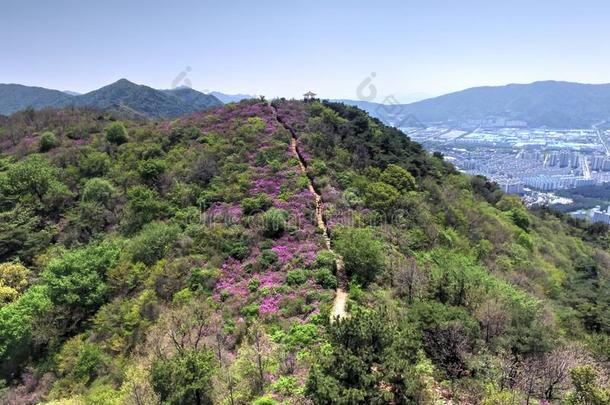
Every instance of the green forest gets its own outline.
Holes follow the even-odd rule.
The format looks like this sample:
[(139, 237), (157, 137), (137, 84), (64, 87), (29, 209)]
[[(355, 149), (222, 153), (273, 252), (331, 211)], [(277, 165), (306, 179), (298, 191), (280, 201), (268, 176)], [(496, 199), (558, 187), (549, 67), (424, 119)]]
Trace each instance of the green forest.
[[(129, 120), (92, 109), (26, 110), (0, 119), (0, 401), (7, 404), (169, 404), (357, 404), (610, 405), (610, 238), (607, 226), (572, 220), (545, 207), (531, 210), (484, 178), (462, 175), (438, 153), (430, 154), (398, 130), (384, 125), (358, 108), (330, 102), (259, 99), (230, 104), (173, 120)], [(346, 293), (345, 308), (336, 299), (340, 291)]]

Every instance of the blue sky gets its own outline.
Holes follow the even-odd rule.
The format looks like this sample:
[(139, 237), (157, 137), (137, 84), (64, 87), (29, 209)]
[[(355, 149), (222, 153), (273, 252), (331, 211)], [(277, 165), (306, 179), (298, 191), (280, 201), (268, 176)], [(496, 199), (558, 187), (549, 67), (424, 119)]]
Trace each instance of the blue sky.
[(561, 0), (471, 1), (430, 0), (376, 1), (263, 1), (155, 1), (0, 0), (0, 83), (17, 83), (84, 92), (94, 89), (123, 77), (158, 88), (169, 88), (176, 77), (187, 67), (192, 68), (187, 76), (194, 89), (294, 97), (311, 88), (324, 98), (357, 98), (356, 88), (374, 71), (373, 83), (378, 90), (377, 101), (390, 94), (406, 102), (412, 93), (439, 94), (479, 85), (493, 85), (551, 79), (595, 83), (610, 83), (610, 2), (582, 0), (578, 2)]

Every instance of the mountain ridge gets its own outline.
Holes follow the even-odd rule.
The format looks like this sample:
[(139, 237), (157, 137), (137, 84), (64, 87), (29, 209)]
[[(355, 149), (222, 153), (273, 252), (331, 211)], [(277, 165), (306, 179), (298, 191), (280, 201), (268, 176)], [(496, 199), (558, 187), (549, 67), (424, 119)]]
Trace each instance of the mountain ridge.
[(501, 86), (479, 86), (407, 104), (387, 105), (357, 100), (341, 100), (345, 103), (358, 106), (388, 124), (405, 127), (402, 123), (406, 121), (418, 121), (428, 125), (437, 124), (458, 127), (487, 126), (509, 121), (522, 121), (524, 126), (537, 127), (571, 128), (582, 127), (589, 127), (597, 123), (610, 119), (610, 84), (586, 84), (563, 81), (546, 80), (523, 84), (513, 83)]
[(192, 89), (186, 90), (182, 89), (160, 90), (154, 89), (148, 86), (137, 84), (123, 78), (115, 82), (84, 94), (75, 95), (57, 90), (13, 84), (0, 84), (0, 114), (10, 114), (31, 107), (35, 109), (52, 108), (60, 108), (69, 106), (119, 110), (131, 116), (153, 118), (174, 118), (224, 104), (214, 96), (205, 94)]

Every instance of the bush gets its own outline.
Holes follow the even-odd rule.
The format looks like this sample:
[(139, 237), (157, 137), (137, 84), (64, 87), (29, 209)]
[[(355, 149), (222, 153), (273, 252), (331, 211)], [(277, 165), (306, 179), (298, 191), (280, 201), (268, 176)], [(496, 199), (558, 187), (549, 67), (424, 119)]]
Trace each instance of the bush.
[(291, 286), (297, 286), (302, 284), (306, 282), (307, 280), (307, 275), (305, 271), (301, 269), (296, 269), (288, 272), (286, 280), (287, 284)]
[(264, 232), (265, 236), (270, 237), (275, 237), (279, 236), (283, 234), (286, 228), (286, 221), (288, 217), (288, 213), (282, 209), (272, 208), (265, 213), (264, 218)]
[(335, 289), (337, 286), (337, 281), (336, 277), (330, 269), (326, 268), (321, 268), (316, 272), (315, 277), (316, 282), (322, 287), (328, 289)]
[(336, 242), (336, 250), (343, 258), (346, 272), (351, 276), (355, 276), (359, 282), (366, 284), (373, 280), (375, 276), (384, 268), (384, 264), (382, 254), (382, 244), (373, 237), (373, 231), (369, 228), (346, 228), (341, 231)]
[(243, 211), (244, 215), (251, 215), (260, 212), (264, 212), (272, 206), (272, 202), (271, 198), (267, 195), (263, 193), (260, 193), (255, 196), (243, 199), (241, 204)]
[(156, 219), (160, 219), (165, 216), (168, 210), (167, 205), (161, 200), (156, 192), (142, 185), (138, 185), (131, 188), (127, 192), (127, 196), (128, 202), (126, 207), (126, 211), (123, 216), (123, 224), (127, 233), (132, 233), (140, 229), (144, 225)]
[(166, 165), (163, 160), (155, 159), (142, 161), (138, 165), (138, 172), (143, 181), (150, 183), (154, 183), (158, 181), (159, 177), (164, 173), (166, 169)]
[(192, 271), (190, 276), (188, 280), (188, 284), (189, 288), (193, 291), (201, 290), (208, 291), (212, 291), (214, 287), (219, 279), (221, 275), (220, 270), (216, 269), (203, 268), (195, 267)]
[(116, 188), (107, 180), (99, 178), (92, 178), (86, 182), (83, 188), (82, 197), (83, 201), (88, 202), (95, 202), (107, 206), (117, 193)]
[(261, 255), (257, 259), (257, 263), (261, 271), (262, 270), (268, 269), (275, 265), (278, 261), (278, 254), (274, 251), (270, 249), (266, 249), (261, 252)]
[(63, 346), (56, 359), (58, 370), (63, 377), (61, 384), (66, 389), (76, 388), (82, 385), (87, 386), (99, 376), (105, 373), (107, 364), (109, 360), (98, 345), (95, 345), (85, 341), (84, 337), (82, 335), (69, 339)]
[(78, 160), (78, 167), (80, 172), (82, 176), (87, 177), (102, 177), (106, 175), (110, 168), (111, 164), (110, 157), (106, 153), (94, 151), (89, 152), (80, 156)]
[(58, 145), (58, 141), (56, 137), (52, 132), (48, 131), (42, 134), (40, 138), (39, 148), (40, 152), (46, 152), (54, 148)]
[(122, 144), (127, 142), (127, 131), (125, 125), (121, 122), (114, 122), (107, 128), (106, 133), (106, 138), (108, 142), (118, 145)]
[(161, 222), (157, 222), (146, 225), (141, 232), (132, 239), (127, 251), (130, 258), (134, 263), (141, 262), (147, 265), (151, 265), (164, 257), (172, 249), (176, 242), (180, 231), (177, 225), (169, 226)]
[(333, 253), (327, 250), (323, 250), (318, 252), (315, 259), (314, 266), (318, 268), (334, 268), (336, 259)]
[(529, 217), (528, 215), (523, 208), (518, 208), (511, 210), (510, 215), (513, 222), (516, 225), (525, 231), (527, 231), (529, 227), (530, 223)]
[(279, 403), (275, 400), (270, 397), (266, 396), (265, 396), (257, 399), (252, 402), (252, 405), (279, 405)]
[(317, 160), (314, 160), (310, 167), (311, 167), (311, 171), (313, 175), (313, 176), (317, 177), (318, 176), (322, 176), (327, 173), (327, 169), (326, 165), (323, 161), (315, 159)]

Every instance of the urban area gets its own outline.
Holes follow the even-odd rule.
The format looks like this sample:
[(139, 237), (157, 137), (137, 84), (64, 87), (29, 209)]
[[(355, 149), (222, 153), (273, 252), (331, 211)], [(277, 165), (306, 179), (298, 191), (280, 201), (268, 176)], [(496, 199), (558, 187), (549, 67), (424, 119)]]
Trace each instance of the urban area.
[(528, 206), (545, 205), (557, 207), (575, 217), (610, 224), (610, 207), (599, 204), (599, 200), (590, 199), (589, 206), (578, 206), (573, 199), (565, 195), (575, 190), (588, 189), (594, 186), (610, 185), (610, 156), (609, 143), (610, 131), (598, 128), (561, 130), (519, 128), (522, 123), (514, 122), (515, 127), (479, 128), (470, 131), (440, 127), (414, 128), (401, 128), (410, 138), (423, 144), (428, 150), (440, 152), (460, 170), (473, 175), (482, 175), (495, 182), (507, 193), (520, 195)]

